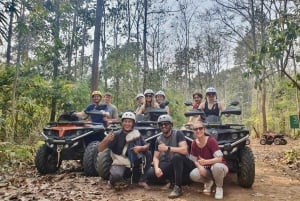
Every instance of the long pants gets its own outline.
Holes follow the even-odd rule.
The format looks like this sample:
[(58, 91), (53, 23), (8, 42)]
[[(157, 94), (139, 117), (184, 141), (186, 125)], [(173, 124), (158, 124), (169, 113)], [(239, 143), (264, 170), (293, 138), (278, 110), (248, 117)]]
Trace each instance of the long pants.
[(144, 153), (145, 157), (145, 164), (143, 168), (143, 172), (141, 172), (141, 168), (140, 168), (142, 164), (142, 160), (140, 159), (136, 161), (133, 165), (133, 168), (131, 169), (125, 166), (121, 165), (112, 165), (110, 169), (110, 173), (109, 180), (112, 185), (113, 185), (117, 182), (124, 180), (125, 174), (129, 172), (131, 175), (131, 177), (138, 175), (140, 176), (139, 179), (139, 181), (145, 181), (146, 173), (149, 169), (151, 165), (152, 160), (152, 156), (149, 150), (148, 152)]
[(175, 154), (171, 161), (165, 161), (159, 162), (159, 167), (162, 171), (163, 172), (163, 176), (159, 178), (156, 177), (155, 172), (153, 167), (149, 169), (149, 170), (146, 174), (147, 181), (149, 182), (160, 183), (165, 181), (168, 180), (173, 184), (179, 186), (180, 186), (184, 183), (188, 183), (190, 181), (189, 176), (190, 171), (195, 167), (192, 161), (185, 156), (180, 154)]
[(209, 168), (211, 169), (205, 169), (204, 173), (202, 174), (201, 175), (198, 168), (193, 169), (190, 173), (190, 177), (192, 181), (197, 182), (206, 183), (212, 180), (214, 180), (217, 187), (222, 187), (224, 178), (228, 172), (228, 168), (225, 164), (221, 163), (215, 163)]

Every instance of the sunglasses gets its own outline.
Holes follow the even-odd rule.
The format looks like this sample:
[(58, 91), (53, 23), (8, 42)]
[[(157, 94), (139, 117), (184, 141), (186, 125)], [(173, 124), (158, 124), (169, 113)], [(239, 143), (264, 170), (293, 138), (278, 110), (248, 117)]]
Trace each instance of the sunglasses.
[(145, 97), (152, 97), (152, 95), (145, 95)]
[(165, 126), (169, 126), (171, 124), (167, 122), (165, 122), (157, 124), (159, 125), (159, 127)]
[(214, 96), (216, 94), (214, 93), (207, 93), (208, 96)]
[(199, 131), (197, 130), (201, 131), (205, 128), (203, 127), (196, 127), (198, 128), (193, 128), (194, 131)]

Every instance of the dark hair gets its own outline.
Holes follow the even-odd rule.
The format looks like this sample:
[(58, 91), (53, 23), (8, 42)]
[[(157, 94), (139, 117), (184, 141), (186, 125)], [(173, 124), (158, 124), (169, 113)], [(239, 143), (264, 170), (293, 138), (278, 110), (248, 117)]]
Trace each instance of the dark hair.
[(195, 94), (194, 92), (192, 96), (194, 99), (194, 96), (199, 96), (202, 100), (203, 96), (200, 92), (195, 92)]

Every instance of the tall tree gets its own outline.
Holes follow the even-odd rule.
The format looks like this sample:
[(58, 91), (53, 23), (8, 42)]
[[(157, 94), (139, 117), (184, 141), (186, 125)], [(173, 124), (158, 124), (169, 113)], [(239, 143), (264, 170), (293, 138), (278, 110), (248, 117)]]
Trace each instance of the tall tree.
[(100, 47), (101, 28), (101, 24), (103, 13), (104, 0), (97, 0), (96, 11), (95, 25), (94, 36), (93, 52), (92, 69), (92, 70), (91, 91), (99, 89), (98, 88), (99, 82), (99, 65)]
[(12, 0), (5, 5), (7, 10), (9, 14), (9, 22), (8, 26), (7, 41), (6, 59), (6, 64), (9, 65), (10, 65), (11, 61), (12, 42), (13, 30), (13, 25), (14, 17), (17, 12), (17, 2), (16, 0)]

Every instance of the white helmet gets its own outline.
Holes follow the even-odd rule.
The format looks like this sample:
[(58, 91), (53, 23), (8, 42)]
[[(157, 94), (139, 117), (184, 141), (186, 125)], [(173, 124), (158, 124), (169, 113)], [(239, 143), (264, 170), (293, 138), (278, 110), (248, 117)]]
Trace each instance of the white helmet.
[(123, 113), (123, 114), (121, 118), (121, 122), (122, 121), (125, 119), (130, 119), (134, 120), (134, 123), (136, 118), (136, 117), (134, 113), (132, 112), (127, 112)]
[(138, 95), (137, 93), (136, 99), (141, 98), (139, 97), (143, 97), (145, 96), (141, 93), (139, 93)]
[(149, 94), (154, 95), (154, 93), (152, 89), (147, 89), (144, 91), (144, 95)]
[(159, 116), (158, 121), (158, 123), (164, 122), (168, 122), (173, 123), (172, 118), (171, 116), (166, 114), (167, 115), (163, 115)]
[(206, 94), (209, 93), (215, 93), (216, 95), (217, 92), (215, 88), (211, 87), (210, 87), (206, 89)]
[(159, 95), (163, 96), (164, 97), (165, 97), (165, 93), (164, 92), (160, 90), (161, 91), (157, 91), (155, 95), (155, 97)]

